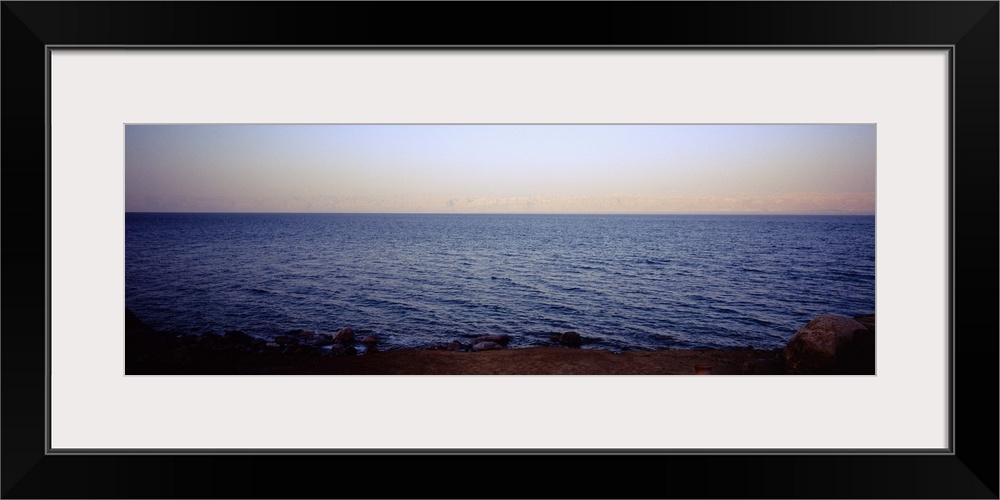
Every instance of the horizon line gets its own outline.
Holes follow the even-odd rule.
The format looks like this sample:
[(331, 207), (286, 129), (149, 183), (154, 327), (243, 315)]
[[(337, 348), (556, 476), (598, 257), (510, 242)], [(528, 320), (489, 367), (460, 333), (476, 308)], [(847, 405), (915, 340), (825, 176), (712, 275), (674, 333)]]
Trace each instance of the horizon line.
[(877, 213), (859, 212), (800, 212), (778, 213), (746, 212), (318, 212), (250, 211), (124, 211), (125, 214), (248, 214), (277, 214), (300, 215), (650, 215), (673, 216), (706, 216), (715, 215), (738, 216), (875, 216)]

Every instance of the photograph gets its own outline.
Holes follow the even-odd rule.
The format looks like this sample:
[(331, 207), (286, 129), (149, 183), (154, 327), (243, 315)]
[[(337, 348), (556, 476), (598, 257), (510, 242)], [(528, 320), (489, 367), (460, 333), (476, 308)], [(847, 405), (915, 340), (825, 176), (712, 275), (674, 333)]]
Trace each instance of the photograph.
[(124, 125), (125, 291), (125, 374), (408, 375), (875, 375), (875, 291), (876, 125), (872, 124), (189, 124), (128, 124)]
[(2, 344), (1, 498), (999, 498), (996, 396), (997, 314), (970, 301), (997, 296), (999, 2), (671, 2), (546, 4), (321, 2), (87, 2), (1, 1), (6, 284)]

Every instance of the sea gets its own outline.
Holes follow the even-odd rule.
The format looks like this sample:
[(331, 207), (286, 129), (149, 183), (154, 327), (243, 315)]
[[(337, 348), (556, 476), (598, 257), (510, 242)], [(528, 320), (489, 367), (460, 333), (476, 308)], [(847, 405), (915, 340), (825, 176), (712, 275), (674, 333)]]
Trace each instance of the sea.
[(509, 334), (511, 348), (553, 344), (552, 333), (575, 331), (584, 339), (583, 348), (615, 350), (780, 348), (805, 324), (820, 314), (858, 315), (875, 313), (875, 216), (673, 215), (609, 215), (125, 213), (125, 306), (156, 330), (192, 334), (238, 330), (265, 340), (294, 329), (333, 334), (347, 325), (362, 335), (376, 335), (382, 350), (422, 348), (494, 334)]

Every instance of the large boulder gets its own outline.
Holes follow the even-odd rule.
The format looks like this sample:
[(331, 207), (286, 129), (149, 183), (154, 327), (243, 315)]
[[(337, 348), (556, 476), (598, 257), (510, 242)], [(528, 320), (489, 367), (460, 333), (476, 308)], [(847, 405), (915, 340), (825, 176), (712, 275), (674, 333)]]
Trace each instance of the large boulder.
[(855, 331), (849, 358), (846, 362), (847, 369), (847, 373), (861, 375), (874, 375), (876, 372), (876, 333), (874, 329), (868, 329)]
[(838, 372), (840, 367), (844, 365), (844, 358), (851, 356), (852, 346), (855, 330), (866, 330), (865, 326), (850, 317), (829, 314), (819, 316), (804, 326), (793, 336), (784, 349), (785, 361), (789, 374), (830, 374)]
[(847, 362), (847, 373), (865, 375), (874, 375), (876, 372), (876, 318), (874, 314), (854, 317), (854, 319), (866, 327), (866, 330), (859, 330), (855, 331), (852, 344), (851, 355)]
[(854, 319), (863, 325), (869, 330), (875, 330), (875, 318), (876, 318), (875, 314), (870, 314), (868, 315), (856, 316)]

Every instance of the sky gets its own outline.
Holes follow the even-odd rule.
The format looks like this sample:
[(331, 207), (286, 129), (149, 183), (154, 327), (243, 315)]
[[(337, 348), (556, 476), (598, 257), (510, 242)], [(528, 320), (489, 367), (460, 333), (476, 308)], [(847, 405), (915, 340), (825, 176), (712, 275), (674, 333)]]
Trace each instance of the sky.
[(125, 212), (338, 212), (361, 213), (675, 213), (736, 214), (874, 214), (876, 186), (876, 125), (586, 125), (257, 125), (225, 124), (217, 125), (125, 125)]

